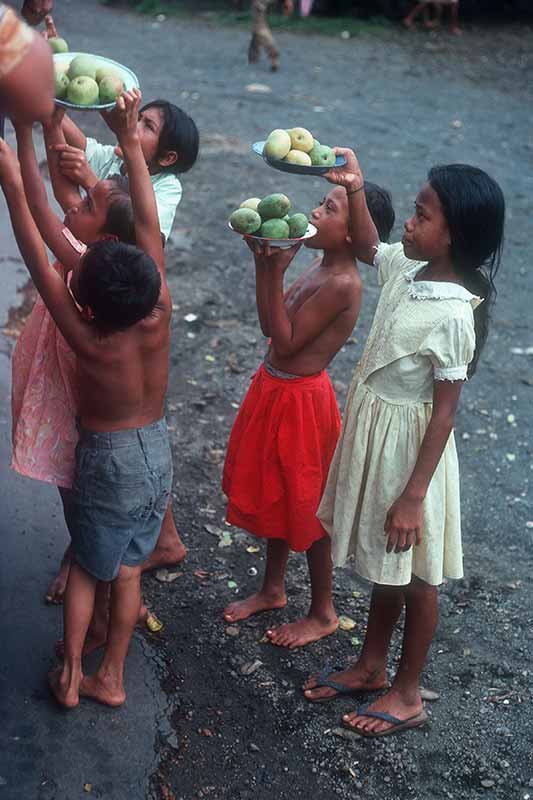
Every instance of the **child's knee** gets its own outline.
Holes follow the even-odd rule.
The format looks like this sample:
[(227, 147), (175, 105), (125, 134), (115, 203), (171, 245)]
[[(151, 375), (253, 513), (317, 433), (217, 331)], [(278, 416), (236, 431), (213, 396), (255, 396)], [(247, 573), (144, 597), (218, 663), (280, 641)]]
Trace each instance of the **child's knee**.
[(141, 566), (129, 566), (121, 563), (118, 574), (115, 580), (122, 583), (130, 581), (140, 582), (141, 570)]

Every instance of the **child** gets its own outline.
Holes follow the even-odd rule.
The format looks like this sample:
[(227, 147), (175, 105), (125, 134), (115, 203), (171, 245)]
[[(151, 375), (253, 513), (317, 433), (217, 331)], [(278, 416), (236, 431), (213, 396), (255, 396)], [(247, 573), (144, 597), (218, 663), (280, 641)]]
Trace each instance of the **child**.
[[(424, 25), (428, 28), (435, 28), (439, 27), (442, 15), (443, 6), (450, 6), (450, 32), (453, 34), (462, 34), (458, 22), (459, 4), (459, 0), (420, 0), (404, 19), (403, 22), (404, 26), (410, 30), (414, 29), (414, 22), (417, 16), (422, 13), (424, 17)], [(435, 9), (435, 17), (430, 20), (430, 9)]]
[[(243, 620), (258, 612), (286, 606), (285, 571), (289, 550), (306, 552), (311, 580), (312, 601), (307, 617), (266, 632), (273, 644), (292, 648), (303, 646), (334, 632), (339, 624), (332, 602), (330, 540), (315, 515), (340, 429), (340, 415), (326, 368), (350, 335), (357, 320), (361, 299), (361, 282), (351, 247), (347, 195), (344, 187), (334, 188), (310, 217), (318, 232), (306, 245), (324, 251), (284, 294), (284, 274), (300, 245), (287, 249), (255, 251), (257, 308), (263, 333), (270, 338), (270, 348), (250, 387), (233, 426), (224, 467), (223, 488), (228, 498), (227, 521), (267, 540), (267, 563), (261, 590), (249, 598), (230, 604), (223, 613), (228, 622)], [(377, 223), (385, 240), (395, 220), (388, 193), (370, 183), (367, 188)]]
[(357, 664), (342, 672), (311, 678), (305, 685), (305, 697), (319, 703), (342, 694), (353, 694), (385, 688), (387, 655), (393, 629), (405, 605), (405, 623), (401, 660), (391, 688), (378, 700), (343, 717), (343, 724), (360, 735), (374, 737), (424, 725), (426, 717), (419, 690), (419, 678), (437, 625), (438, 605), (437, 587), (445, 577), (463, 577), (460, 520), (459, 477), (453, 426), (463, 381), (473, 374), (487, 334), (489, 309), (495, 293), (493, 279), (500, 262), (504, 222), (504, 199), (498, 184), (480, 169), (465, 165), (434, 166), (416, 199), (414, 215), (406, 222), (402, 244), (381, 244), (367, 209), (363, 193), (356, 191), (364, 179), (353, 151), (337, 149), (346, 155), (346, 167), (328, 173), (330, 181), (348, 186), (354, 251), (358, 258), (377, 267), (382, 290), (371, 331), (348, 395), (341, 433), (318, 512), (319, 519), (331, 535), (334, 565), (340, 565), (353, 553), (357, 572), (374, 583), (365, 642)]
[[(156, 198), (161, 231), (167, 241), (170, 234), (176, 211), (182, 195), (182, 187), (177, 175), (190, 170), (198, 157), (199, 135), (194, 121), (182, 110), (166, 100), (154, 100), (143, 107), (139, 112), (138, 133), (144, 157), (148, 167)], [(60, 167), (65, 175), (87, 190), (98, 181), (114, 175), (125, 174), (125, 167), (120, 147), (100, 144), (94, 139), (88, 137), (66, 116), (62, 124), (67, 143), (56, 147), (60, 155)]]
[[(252, 0), (251, 8), (252, 14), (252, 35), (249, 46), (248, 55), (248, 59), (249, 63), (255, 63), (259, 60), (262, 47), (271, 59), (271, 72), (279, 71), (280, 61), (280, 54), (275, 43), (267, 18), (268, 7), (272, 4), (272, 0)], [(294, 5), (293, 0), (283, 0), (284, 15), (289, 16), (293, 13)]]
[[(16, 158), (4, 142), (0, 143), (0, 175), (17, 241), (39, 292), (76, 357), (80, 419), (74, 484), (66, 512), (72, 537), (74, 557), (69, 576), (64, 605), (65, 653), (64, 667), (50, 674), (50, 686), (59, 703), (68, 709), (77, 705), (81, 694), (115, 707), (125, 702), (123, 679), (124, 661), (140, 607), (140, 566), (155, 546), (171, 489), (172, 465), (166, 424), (162, 416), (167, 379), (171, 301), (165, 277), (163, 253), (154, 194), (136, 131), (140, 92), (134, 90), (119, 97), (115, 108), (106, 118), (119, 139), (129, 171), (138, 248), (114, 241), (101, 241), (87, 248), (71, 283), (78, 307), (62, 279), (48, 264), (44, 245), (29, 210)], [(92, 614), (97, 580), (112, 582), (110, 623), (104, 656), (96, 675), (84, 678), (81, 669), (82, 649)]]

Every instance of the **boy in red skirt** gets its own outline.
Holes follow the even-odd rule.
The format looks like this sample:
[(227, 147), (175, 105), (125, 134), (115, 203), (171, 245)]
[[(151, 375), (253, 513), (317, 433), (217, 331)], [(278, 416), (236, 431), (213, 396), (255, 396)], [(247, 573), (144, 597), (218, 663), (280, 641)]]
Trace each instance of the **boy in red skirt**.
[[(223, 476), (223, 489), (228, 498), (227, 521), (267, 540), (266, 570), (260, 591), (241, 601), (230, 604), (224, 611), (225, 620), (233, 623), (265, 610), (286, 606), (285, 573), (289, 551), (306, 552), (311, 580), (311, 604), (307, 617), (266, 632), (273, 644), (292, 648), (304, 646), (334, 632), (339, 625), (332, 599), (332, 568), (329, 537), (315, 516), (340, 431), (340, 416), (333, 388), (325, 369), (353, 331), (361, 304), (361, 279), (351, 251), (347, 192), (337, 185), (310, 215), (318, 233), (305, 243), (307, 247), (324, 250), (285, 293), (283, 276), (301, 244), (285, 249), (250, 244), (255, 259), (257, 308), (261, 329), (269, 339), (268, 351), (250, 386), (234, 424), (229, 441)], [(387, 240), (395, 220), (389, 194), (373, 184), (365, 184), (366, 201), (383, 240)]]

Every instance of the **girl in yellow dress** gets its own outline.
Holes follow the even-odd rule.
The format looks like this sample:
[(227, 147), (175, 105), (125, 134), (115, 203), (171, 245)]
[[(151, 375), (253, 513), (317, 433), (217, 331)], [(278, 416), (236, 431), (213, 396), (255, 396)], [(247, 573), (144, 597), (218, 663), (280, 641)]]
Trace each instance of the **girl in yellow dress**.
[(459, 578), (463, 576), (460, 519), (459, 474), (453, 431), (455, 415), (463, 382), (473, 374), (487, 334), (489, 308), (494, 297), (493, 279), (500, 262), (504, 222), (504, 199), (498, 184), (480, 169), (465, 165), (434, 166), (416, 199), (413, 217), (406, 221), (402, 242), (394, 245), (381, 244), (365, 203), (362, 172), (353, 151), (337, 148), (346, 158), (346, 167), (328, 172), (328, 180), (345, 186), (349, 198), (354, 256), (376, 266), (382, 291), (369, 336), (347, 398), (342, 428), (317, 516), (332, 538), (333, 563), (339, 567), (353, 554), (357, 571), (374, 584), (365, 642), (357, 663), (344, 672), (312, 677), (304, 686), (307, 699), (323, 702), (337, 696), (385, 688), (387, 655), (393, 629), (405, 606), (405, 623), (401, 661), (390, 689), (375, 702), (343, 717), (343, 724), (360, 735), (375, 737), (422, 725), (427, 720), (419, 690), (419, 677), (436, 629), (438, 614), (437, 587), (445, 577)]

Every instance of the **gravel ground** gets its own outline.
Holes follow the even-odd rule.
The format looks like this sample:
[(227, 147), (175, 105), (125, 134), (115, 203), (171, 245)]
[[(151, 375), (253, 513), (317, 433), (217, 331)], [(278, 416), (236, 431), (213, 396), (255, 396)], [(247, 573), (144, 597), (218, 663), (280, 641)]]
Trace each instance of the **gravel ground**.
[[(160, 766), (152, 781), (154, 798), (329, 799), (521, 798), (533, 797), (531, 685), (532, 466), (528, 422), (533, 390), (532, 330), (529, 324), (533, 293), (528, 247), (533, 195), (533, 141), (531, 129), (533, 29), (523, 26), (467, 30), (461, 38), (390, 31), (350, 40), (279, 35), (283, 70), (272, 76), (263, 62), (251, 70), (245, 60), (248, 34), (200, 21), (161, 21), (75, 0), (58, 8), (57, 20), (72, 49), (106, 53), (131, 66), (139, 74), (145, 97), (172, 97), (195, 117), (202, 134), (202, 154), (193, 172), (183, 177), (184, 197), (166, 255), (175, 306), (168, 408), (175, 458), (174, 509), (190, 555), (170, 583), (147, 577), (145, 594), (166, 627), (154, 640), (160, 653), (159, 673), (171, 707), (168, 729), (159, 739)], [(457, 420), (464, 517), (465, 579), (442, 586), (440, 627), (424, 673), (424, 685), (441, 695), (429, 708), (431, 724), (424, 730), (374, 742), (342, 737), (337, 722), (354, 700), (311, 707), (299, 690), (306, 675), (325, 664), (345, 663), (356, 655), (364, 634), (369, 592), (350, 566), (334, 576), (337, 611), (354, 620), (356, 626), (301, 651), (284, 652), (260, 641), (266, 628), (305, 611), (309, 598), (305, 559), (294, 556), (289, 563), (289, 608), (228, 628), (220, 617), (224, 604), (256, 587), (263, 565), (263, 552), (249, 553), (250, 538), (225, 524), (220, 479), (225, 447), (236, 409), (265, 350), (255, 314), (253, 273), (248, 250), (226, 227), (226, 216), (246, 197), (284, 190), (301, 210), (310, 211), (326, 190), (325, 182), (272, 171), (250, 152), (250, 144), (276, 127), (307, 126), (322, 142), (357, 147), (366, 176), (392, 190), (400, 229), (429, 165), (460, 160), (482, 166), (501, 182), (508, 204), (506, 248), (490, 337), (476, 378), (465, 387)], [(377, 298), (374, 276), (364, 268), (364, 308), (353, 336), (330, 369), (341, 405), (370, 326)], [(105, 139), (107, 134), (97, 117), (84, 115), (85, 130)], [(398, 659), (399, 637), (395, 637), (390, 669)], [(310, 259), (306, 252), (299, 254), (295, 272)]]

